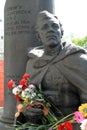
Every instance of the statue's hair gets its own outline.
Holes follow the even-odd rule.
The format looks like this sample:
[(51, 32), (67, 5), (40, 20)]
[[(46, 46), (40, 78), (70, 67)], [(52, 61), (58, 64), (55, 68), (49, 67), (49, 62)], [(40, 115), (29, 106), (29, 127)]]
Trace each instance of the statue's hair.
[(37, 33), (38, 31), (39, 25), (39, 21), (49, 20), (47, 19), (52, 18), (54, 18), (59, 22), (62, 36), (63, 36), (64, 31), (62, 27), (62, 25), (60, 21), (57, 17), (56, 15), (55, 17), (55, 15), (51, 13), (46, 10), (39, 12), (37, 17), (36, 28)]

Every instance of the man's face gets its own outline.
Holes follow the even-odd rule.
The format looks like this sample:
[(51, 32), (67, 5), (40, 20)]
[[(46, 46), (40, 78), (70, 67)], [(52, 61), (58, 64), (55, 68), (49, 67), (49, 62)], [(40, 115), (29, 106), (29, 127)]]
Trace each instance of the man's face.
[(44, 21), (40, 20), (39, 22), (39, 26), (38, 29), (39, 35), (42, 41), (45, 46), (54, 47), (58, 45), (59, 43), (60, 45), (61, 37), (61, 33), (59, 21), (54, 17), (47, 19), (42, 20)]

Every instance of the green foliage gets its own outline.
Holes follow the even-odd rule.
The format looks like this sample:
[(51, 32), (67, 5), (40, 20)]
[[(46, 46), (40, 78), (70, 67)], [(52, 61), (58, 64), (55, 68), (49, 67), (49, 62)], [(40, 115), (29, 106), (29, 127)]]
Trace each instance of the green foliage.
[(76, 38), (72, 39), (72, 42), (75, 44), (83, 47), (84, 46), (87, 44), (87, 36), (83, 37), (85, 38)]

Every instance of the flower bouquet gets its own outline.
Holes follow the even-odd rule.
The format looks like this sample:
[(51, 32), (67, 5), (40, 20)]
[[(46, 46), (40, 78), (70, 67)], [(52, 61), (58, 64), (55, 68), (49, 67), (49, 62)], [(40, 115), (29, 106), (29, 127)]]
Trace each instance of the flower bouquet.
[[(11, 79), (8, 83), (7, 87), (8, 87), (9, 90), (11, 90), (18, 102), (17, 105), (17, 112), (15, 114), (15, 119), (16, 119), (25, 111), (30, 109), (31, 108), (41, 108), (43, 112), (43, 116), (41, 116), (41, 124), (31, 123), (27, 122), (23, 124), (21, 124), (20, 121), (18, 125), (16, 125), (16, 130), (73, 130), (73, 123), (78, 123), (80, 126), (81, 130), (87, 130), (87, 118), (86, 120), (87, 114), (87, 103), (85, 103), (80, 106), (79, 105), (78, 111), (76, 111), (60, 119), (58, 119), (52, 110), (51, 107), (53, 104), (49, 102), (45, 96), (44, 95), (43, 91), (41, 89), (41, 85), (37, 86), (34, 84), (30, 82), (30, 74), (25, 73), (22, 77), (22, 79), (20, 80), (18, 85), (16, 85), (15, 81)], [(57, 108), (55, 109), (62, 115), (59, 109)]]

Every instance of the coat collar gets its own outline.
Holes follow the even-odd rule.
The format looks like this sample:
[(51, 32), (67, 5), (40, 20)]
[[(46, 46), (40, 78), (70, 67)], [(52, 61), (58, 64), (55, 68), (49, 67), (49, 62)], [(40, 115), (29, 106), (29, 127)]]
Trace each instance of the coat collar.
[[(34, 64), (34, 68), (40, 68), (46, 66), (47, 64), (51, 64), (56, 62), (60, 62), (59, 61), (64, 59), (65, 58), (70, 55), (72, 55), (79, 52), (84, 53), (86, 53), (84, 49), (71, 43), (68, 43), (64, 42), (63, 45), (63, 47), (59, 54), (55, 56), (42, 55), (41, 57), (37, 57), (36, 60), (36, 62)], [(43, 49), (42, 54), (44, 51), (43, 47), (42, 49), (42, 51)]]

